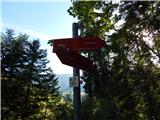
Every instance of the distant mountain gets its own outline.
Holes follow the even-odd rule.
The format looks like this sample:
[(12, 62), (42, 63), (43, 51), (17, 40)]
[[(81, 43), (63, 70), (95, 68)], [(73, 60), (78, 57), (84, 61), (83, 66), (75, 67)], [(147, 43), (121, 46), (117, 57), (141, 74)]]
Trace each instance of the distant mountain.
[(70, 74), (59, 74), (58, 76), (57, 74), (58, 80), (58, 84), (60, 87), (60, 91), (62, 91), (66, 89), (69, 89), (69, 77), (72, 77), (74, 75)]

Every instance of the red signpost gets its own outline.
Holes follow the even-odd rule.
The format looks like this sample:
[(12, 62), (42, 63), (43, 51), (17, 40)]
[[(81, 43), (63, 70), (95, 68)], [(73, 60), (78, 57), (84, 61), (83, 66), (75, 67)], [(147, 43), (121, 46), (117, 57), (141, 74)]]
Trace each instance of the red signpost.
[(71, 51), (67, 51), (63, 49), (60, 49), (59, 52), (56, 53), (62, 63), (67, 65), (72, 66), (76, 68), (82, 69), (88, 71), (93, 70), (93, 62), (89, 59), (83, 56), (82, 56), (79, 54), (75, 52)]
[(93, 70), (93, 62), (87, 58), (78, 54), (78, 52), (83, 51), (97, 50), (98, 49), (104, 46), (105, 42), (98, 37), (79, 37), (75, 38), (71, 38), (57, 39), (53, 40), (53, 52), (55, 52), (63, 64), (64, 64), (88, 71)]
[[(93, 51), (98, 49), (104, 46), (105, 42), (106, 41), (104, 41), (98, 37), (78, 37), (78, 29), (80, 28), (80, 24), (76, 23), (74, 23), (72, 24), (73, 38), (69, 38), (57, 39), (53, 40), (53, 52), (55, 52), (59, 58), (62, 63), (73, 67), (73, 78), (72, 82), (76, 82), (78, 84), (75, 86), (73, 86), (73, 109), (74, 107), (73, 114), (73, 120), (81, 120), (81, 104), (80, 83), (80, 75), (79, 69), (84, 69), (82, 70), (90, 71), (94, 70), (93, 65), (93, 61), (79, 54), (79, 52), (84, 51)], [(77, 79), (74, 79), (75, 78)]]
[(63, 48), (67, 50), (71, 50), (70, 49), (73, 51), (85, 51), (96, 50), (100, 48), (104, 45), (105, 41), (102, 40), (98, 37), (79, 37), (75, 38), (71, 38), (59, 39), (55, 39), (54, 42), (53, 52), (56, 52), (59, 48)]

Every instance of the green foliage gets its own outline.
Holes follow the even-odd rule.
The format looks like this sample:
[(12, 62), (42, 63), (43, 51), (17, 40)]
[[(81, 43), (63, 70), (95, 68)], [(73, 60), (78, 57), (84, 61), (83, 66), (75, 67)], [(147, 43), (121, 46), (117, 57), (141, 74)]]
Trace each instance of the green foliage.
[(70, 7), (69, 11), (68, 9), (69, 14), (73, 16), (73, 17), (77, 17), (83, 25), (83, 30), (81, 30), (81, 34), (91, 36), (89, 35), (99, 36), (103, 38), (105, 37), (105, 32), (112, 28), (113, 28), (113, 23), (110, 19), (110, 16), (111, 18), (113, 12), (116, 7), (116, 5), (112, 5), (112, 3), (110, 2), (107, 3), (103, 1), (87, 1), (89, 2), (82, 1), (80, 2), (76, 1), (78, 2), (73, 2), (73, 7)]
[(72, 119), (72, 113), (73, 113), (71, 104), (69, 103), (71, 102), (61, 102), (63, 103), (59, 103), (56, 107), (55, 109), (56, 113), (55, 116), (56, 114), (55, 119), (56, 120), (68, 120)]
[[(81, 29), (82, 36), (99, 36), (105, 39), (107, 45), (102, 49), (95, 52), (86, 53), (86, 57), (87, 56), (94, 61), (95, 67), (95, 72), (91, 73), (83, 72), (83, 79), (85, 83), (84, 87), (89, 98), (85, 99), (82, 103), (82, 113), (85, 109), (86, 114), (83, 119), (94, 120), (136, 120), (160, 120), (160, 107), (159, 109), (160, 101), (159, 95), (160, 89), (160, 78), (159, 80), (160, 72), (160, 65), (159, 67), (160, 57), (159, 55), (160, 51), (160, 47), (159, 43), (160, 39), (160, 21), (159, 17), (160, 13), (159, 5), (160, 7), (160, 2), (152, 1), (145, 2), (139, 1), (121, 2), (116, 4), (112, 4), (112, 2), (86, 2), (76, 1), (78, 2), (73, 2), (73, 6), (69, 10), (70, 15), (77, 17), (80, 22), (83, 22), (83, 29)], [(116, 23), (122, 20), (125, 22), (119, 27), (116, 27)], [(110, 30), (115, 31), (111, 34)], [(108, 25), (110, 27), (105, 27)]]
[[(55, 75), (51, 69), (47, 67), (47, 63), (48, 63), (46, 50), (40, 49), (40, 45), (39, 40), (28, 41), (29, 37), (25, 34), (19, 34), (16, 38), (13, 30), (7, 30), (6, 33), (2, 33), (1, 37), (2, 41), (1, 42), (1, 78), (2, 76), (1, 83), (1, 87), (2, 93), (1, 91), (2, 98), (1, 96), (2, 116), (2, 120), (6, 120), (21, 119), (26, 120), (31, 119), (35, 120), (44, 119), (51, 120), (64, 119), (64, 116), (68, 116), (65, 118), (69, 119), (71, 118), (70, 111), (67, 110), (72, 110), (71, 106), (68, 105), (69, 103), (62, 102), (61, 104), (62, 98), (59, 94), (58, 89), (59, 89), (58, 85), (58, 81)], [(62, 111), (62, 108), (66, 110)], [(61, 108), (58, 107), (61, 106)]]

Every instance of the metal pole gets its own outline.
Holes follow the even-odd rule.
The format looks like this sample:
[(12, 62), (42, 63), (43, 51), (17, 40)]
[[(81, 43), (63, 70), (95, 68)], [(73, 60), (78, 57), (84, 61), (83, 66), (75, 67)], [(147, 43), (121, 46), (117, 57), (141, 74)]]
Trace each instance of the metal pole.
[[(78, 68), (73, 68), (73, 77), (78, 76), (78, 87), (74, 87), (73, 90), (73, 120), (80, 120), (81, 112), (81, 102), (80, 87), (80, 76), (79, 78), (80, 74), (79, 76), (80, 73)], [(78, 23), (73, 23), (72, 26), (73, 38), (78, 36), (78, 30), (79, 26)]]

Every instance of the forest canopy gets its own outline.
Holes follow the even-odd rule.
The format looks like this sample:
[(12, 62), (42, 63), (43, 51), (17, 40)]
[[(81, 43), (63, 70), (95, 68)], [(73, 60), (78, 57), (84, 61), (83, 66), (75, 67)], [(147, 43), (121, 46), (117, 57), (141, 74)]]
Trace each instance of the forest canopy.
[(83, 80), (85, 84), (84, 88), (88, 96), (87, 95), (82, 104), (82, 116), (83, 120), (144, 120), (160, 120), (160, 51), (160, 1), (122, 1), (118, 3), (114, 3), (111, 1), (73, 1), (71, 6), (68, 10), (69, 14), (74, 17), (77, 18), (79, 23), (83, 24), (83, 28), (81, 28), (81, 36), (98, 36), (102, 38), (106, 42), (106, 46), (99, 51), (95, 52), (84, 53), (86, 56), (94, 61), (95, 69), (96, 69), (94, 73), (83, 72)]
[(61, 119), (62, 120), (71, 119), (72, 108), (71, 103), (64, 100), (60, 94), (59, 89), (58, 83), (58, 79), (53, 72), (51, 68), (47, 67), (47, 63), (50, 63), (47, 59), (47, 51), (43, 49), (40, 49), (40, 44), (39, 40), (29, 40), (29, 36), (25, 34), (20, 33), (18, 36), (14, 35), (14, 30), (8, 29), (7, 28), (6, 32), (1, 34), (1, 91), (1, 110), (2, 120), (38, 120), (42, 119), (53, 120), (57, 120)]

